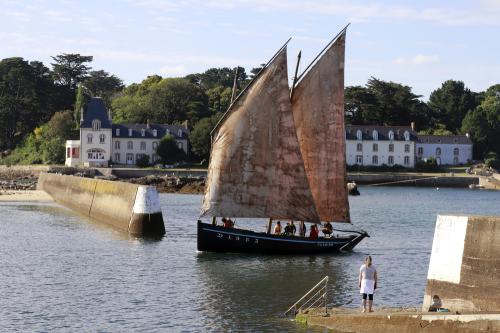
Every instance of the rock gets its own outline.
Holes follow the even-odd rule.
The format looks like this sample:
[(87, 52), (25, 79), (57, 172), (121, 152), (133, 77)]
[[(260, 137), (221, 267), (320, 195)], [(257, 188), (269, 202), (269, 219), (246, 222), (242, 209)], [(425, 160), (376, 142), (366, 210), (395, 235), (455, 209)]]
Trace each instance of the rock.
[(348, 182), (347, 185), (348, 194), (351, 195), (355, 196), (360, 195), (360, 193), (355, 182)]

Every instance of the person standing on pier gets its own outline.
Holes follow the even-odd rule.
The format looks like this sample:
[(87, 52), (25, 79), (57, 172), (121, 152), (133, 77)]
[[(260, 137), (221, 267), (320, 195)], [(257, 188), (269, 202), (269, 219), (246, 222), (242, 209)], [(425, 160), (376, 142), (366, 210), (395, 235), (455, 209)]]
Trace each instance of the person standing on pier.
[(377, 287), (377, 272), (375, 267), (372, 263), (372, 259), (370, 255), (365, 258), (365, 263), (360, 267), (359, 280), (360, 293), (362, 294), (362, 305), (363, 309), (362, 312), (366, 312), (367, 297), (368, 299), (368, 312), (373, 312), (372, 308), (373, 304), (373, 295), (374, 291)]

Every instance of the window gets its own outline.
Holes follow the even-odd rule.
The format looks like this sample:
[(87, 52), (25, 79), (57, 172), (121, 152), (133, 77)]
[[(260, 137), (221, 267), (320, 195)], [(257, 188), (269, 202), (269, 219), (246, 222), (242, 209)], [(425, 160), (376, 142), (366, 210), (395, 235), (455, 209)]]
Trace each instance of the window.
[(388, 132), (389, 141), (390, 139), (391, 141), (394, 140), (394, 133), (392, 130)]
[(153, 150), (155, 150), (155, 152), (158, 146), (158, 142), (153, 142), (152, 145)]
[(144, 137), (145, 135), (145, 129), (141, 129), (141, 136)]
[(394, 165), (394, 157), (392, 156), (388, 156), (388, 165)]
[(377, 155), (373, 155), (372, 158), (372, 164), (374, 165), (378, 165), (378, 157)]
[(71, 157), (78, 158), (79, 156), (79, 148), (72, 148), (71, 151)]
[(410, 152), (410, 145), (409, 144), (405, 144), (404, 149), (404, 150), (406, 153)]
[(118, 128), (116, 128), (115, 131), (116, 136), (120, 136), (120, 129)]
[(67, 148), (66, 154), (66, 158), (69, 158), (70, 157), (70, 153), (71, 149), (69, 148)]
[(157, 137), (157, 130), (155, 129), (153, 129), (153, 136), (156, 137)]
[(93, 136), (90, 132), (88, 135), (87, 133), (87, 143), (91, 144), (93, 141)]
[(133, 130), (132, 129), (128, 129), (128, 135), (131, 136), (132, 136), (133, 132)]
[(120, 141), (115, 141), (115, 146), (114, 144), (115, 149), (120, 149)]
[(146, 150), (146, 142), (142, 141), (140, 143), (140, 150)]
[(127, 144), (127, 149), (129, 150), (133, 150), (133, 143), (132, 141), (128, 141)]
[(357, 145), (357, 151), (360, 152), (362, 151), (362, 145), (363, 144), (359, 143)]
[(361, 155), (356, 155), (356, 164), (357, 164), (361, 165), (363, 162), (363, 156)]
[(440, 156), (441, 154), (441, 148), (437, 147), (439, 148), (436, 148), (436, 156)]
[(455, 156), (453, 160), (453, 164), (457, 165), (458, 163), (459, 165), (459, 160), (458, 156)]
[(96, 119), (95, 118), (92, 122), (92, 129), (95, 131), (99, 131), (101, 127), (101, 123), (100, 120)]
[(410, 158), (409, 156), (405, 156), (404, 159), (404, 164), (405, 166), (409, 166), (410, 164)]
[(373, 152), (378, 152), (378, 144), (374, 143), (373, 146)]
[(155, 162), (159, 160), (159, 158), (157, 154), (153, 154), (152, 157), (152, 161)]
[(144, 154), (138, 153), (137, 153), (135, 157), (136, 159), (136, 161), (141, 158), (141, 156)]
[(361, 130), (357, 130), (357, 134), (356, 135), (358, 140), (362, 140), (362, 131)]
[(410, 139), (410, 133), (407, 131), (404, 132), (404, 137), (406, 141), (409, 141)]
[(179, 149), (183, 149), (183, 143), (182, 142), (178, 142), (177, 145)]
[(378, 140), (378, 134), (377, 130), (373, 130), (372, 135), (373, 140)]
[(458, 156), (459, 154), (459, 148), (454, 148), (453, 152), (454, 156)]
[(104, 160), (105, 157), (104, 150), (96, 148), (92, 149), (88, 149), (87, 152), (88, 156), (87, 154), (89, 160)]
[(127, 155), (126, 153), (127, 164), (133, 164), (134, 159), (134, 155), (130, 153), (128, 153)]
[(120, 154), (119, 153), (115, 153), (115, 162), (120, 162)]
[(392, 144), (389, 144), (389, 148), (388, 146), (389, 149), (389, 152), (394, 152), (394, 144), (390, 143)]
[(99, 139), (100, 139), (100, 143), (102, 144), (105, 143), (105, 135), (104, 134), (100, 134)]
[(418, 155), (423, 155), (423, 147), (418, 147), (417, 152)]

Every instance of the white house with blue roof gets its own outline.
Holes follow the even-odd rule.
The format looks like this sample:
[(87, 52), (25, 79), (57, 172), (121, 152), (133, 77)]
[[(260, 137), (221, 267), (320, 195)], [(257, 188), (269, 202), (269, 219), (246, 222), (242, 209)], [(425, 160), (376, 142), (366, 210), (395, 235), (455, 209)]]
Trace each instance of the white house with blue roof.
[(135, 165), (137, 160), (144, 155), (148, 155), (152, 163), (158, 162), (159, 158), (156, 153), (156, 149), (161, 139), (168, 134), (173, 136), (179, 148), (188, 154), (188, 136), (189, 132), (186, 127), (178, 125), (152, 124), (112, 124), (112, 118), (101, 98), (92, 97), (86, 108), (82, 113), (80, 123), (80, 140), (67, 140), (66, 145), (66, 166), (82, 166), (97, 167), (108, 166), (110, 162), (114, 165)]

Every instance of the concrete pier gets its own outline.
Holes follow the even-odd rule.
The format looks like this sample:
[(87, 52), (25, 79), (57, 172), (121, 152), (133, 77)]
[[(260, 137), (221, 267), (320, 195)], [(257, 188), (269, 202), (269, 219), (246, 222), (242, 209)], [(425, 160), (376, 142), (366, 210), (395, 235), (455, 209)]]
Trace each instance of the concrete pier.
[(415, 311), (407, 311), (399, 309), (386, 309), (367, 314), (359, 312), (359, 309), (330, 309), (327, 317), (319, 313), (298, 314), (296, 318), (297, 322), (305, 324), (309, 326), (319, 326), (335, 330), (337, 332), (382, 333), (458, 333), (500, 332), (500, 314), (486, 313), (460, 314), (460, 315), (448, 313), (427, 313)]
[(500, 271), (500, 217), (474, 216), (438, 216), (436, 224), (426, 288), (422, 310), (427, 310), (432, 302), (432, 297), (436, 294), (441, 300), (442, 306), (453, 311), (500, 311), (500, 285), (499, 281)]
[(154, 187), (138, 185), (128, 183), (53, 174), (41, 173), (38, 180), (37, 189), (45, 191), (58, 203), (82, 214), (125, 231), (133, 235), (143, 236), (161, 236), (165, 234), (165, 229), (157, 192)]

